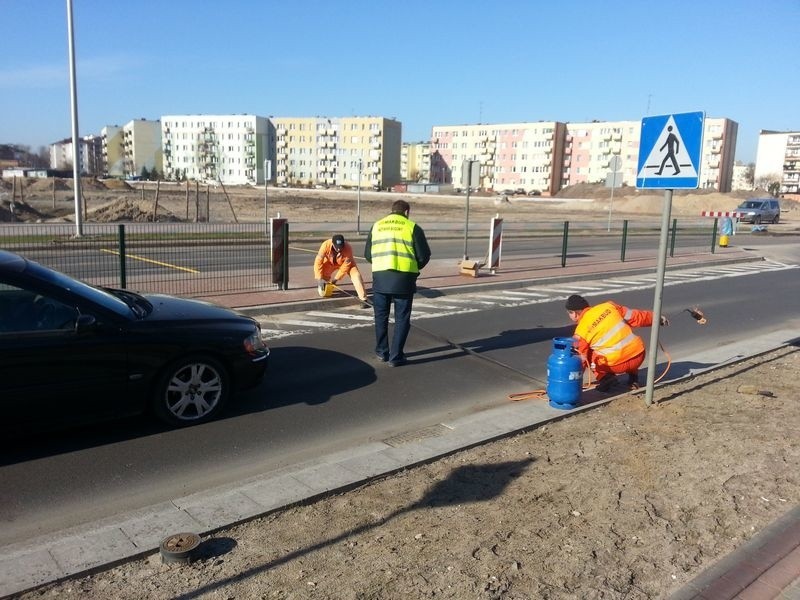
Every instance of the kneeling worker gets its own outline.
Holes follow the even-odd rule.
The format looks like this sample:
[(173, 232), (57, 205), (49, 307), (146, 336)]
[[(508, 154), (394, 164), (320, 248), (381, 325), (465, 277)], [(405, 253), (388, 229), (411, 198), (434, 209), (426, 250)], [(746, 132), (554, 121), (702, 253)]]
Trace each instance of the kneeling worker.
[(345, 241), (343, 235), (337, 234), (330, 239), (323, 242), (320, 247), (314, 263), (314, 275), (318, 282), (319, 295), (324, 296), (327, 283), (335, 284), (349, 274), (360, 301), (362, 308), (369, 308), (362, 278), (354, 259), (351, 245)]
[[(626, 373), (630, 389), (639, 389), (638, 370), (645, 358), (645, 346), (643, 340), (631, 328), (652, 326), (653, 312), (648, 310), (632, 309), (607, 301), (591, 307), (583, 297), (578, 295), (571, 295), (566, 302), (566, 309), (570, 318), (576, 325), (574, 335), (576, 348), (585, 363), (591, 366), (597, 381), (596, 390), (603, 392), (608, 391), (616, 382), (616, 375)], [(670, 324), (666, 316), (661, 316), (660, 321), (663, 326)]]

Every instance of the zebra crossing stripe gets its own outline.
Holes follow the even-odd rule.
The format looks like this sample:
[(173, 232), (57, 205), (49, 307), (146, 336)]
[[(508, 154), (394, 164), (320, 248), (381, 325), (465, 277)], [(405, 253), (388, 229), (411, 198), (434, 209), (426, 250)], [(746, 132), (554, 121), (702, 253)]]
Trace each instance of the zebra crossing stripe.
[(494, 306), (498, 303), (491, 301), (479, 299), (471, 296), (466, 296), (463, 298), (458, 298), (448, 297), (447, 301), (450, 303), (474, 304), (480, 304), (490, 306)]
[(374, 317), (370, 314), (363, 314), (341, 313), (336, 312), (314, 311), (309, 311), (304, 314), (310, 316), (315, 316), (328, 318), (331, 317), (348, 320), (361, 321), (367, 321), (372, 322)]
[(413, 302), (413, 308), (425, 308), (439, 310), (459, 310), (463, 307), (444, 304), (433, 304), (425, 302)]
[(514, 290), (509, 290), (504, 293), (511, 295), (526, 297), (547, 297), (547, 294), (542, 293), (538, 292), (518, 291)]
[(337, 324), (323, 322), (317, 321), (312, 321), (289, 319), (279, 321), (281, 324), (292, 325), (303, 327), (322, 328), (331, 329), (340, 328)]

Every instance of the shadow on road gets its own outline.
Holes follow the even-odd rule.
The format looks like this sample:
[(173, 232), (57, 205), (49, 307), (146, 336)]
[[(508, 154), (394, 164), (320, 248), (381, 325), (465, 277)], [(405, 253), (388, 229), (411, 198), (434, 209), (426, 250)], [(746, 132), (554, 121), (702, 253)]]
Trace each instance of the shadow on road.
[(4, 466), (154, 436), (162, 436), (167, 441), (163, 448), (193, 447), (199, 436), (209, 437), (211, 429), (222, 431), (226, 420), (299, 403), (315, 405), (326, 403), (331, 397), (370, 385), (376, 380), (375, 367), (353, 356), (335, 351), (306, 347), (281, 347), (279, 352), (273, 352), (269, 369), (263, 382), (253, 389), (240, 392), (230, 399), (221, 417), (207, 424), (173, 429), (148, 414), (50, 432), (44, 431), (21, 432), (12, 439), (5, 439), (0, 442), (0, 466)]

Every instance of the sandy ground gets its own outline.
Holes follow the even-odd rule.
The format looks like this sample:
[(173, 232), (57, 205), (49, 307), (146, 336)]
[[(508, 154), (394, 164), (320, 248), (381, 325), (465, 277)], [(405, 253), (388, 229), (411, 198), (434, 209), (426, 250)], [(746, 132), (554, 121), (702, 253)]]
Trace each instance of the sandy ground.
[(657, 389), (649, 409), (641, 396), (621, 395), (604, 406), (504, 439), (482, 445), (309, 504), (286, 509), (217, 533), (204, 540), (192, 565), (163, 564), (158, 553), (96, 574), (50, 586), (21, 596), (26, 599), (71, 597), (121, 599), (161, 598), (290, 599), (391, 599), (420, 598), (485, 599), (663, 598), (800, 502), (800, 414), (797, 403), (800, 392), (800, 348), (790, 347)]
[[(264, 222), (265, 190), (248, 187), (214, 187), (148, 182), (134, 188), (126, 183), (113, 180), (100, 181), (87, 179), (81, 186), (85, 207), (84, 220), (88, 222), (161, 221)], [(463, 222), (465, 214), (465, 196), (448, 196), (378, 193), (363, 191), (347, 190), (290, 189), (269, 187), (266, 194), (267, 212), (271, 218), (278, 214), (295, 222), (351, 222), (359, 210), (362, 223), (369, 224), (387, 214), (393, 200), (402, 197), (412, 204), (412, 218), (422, 225), (433, 220)], [(565, 189), (555, 198), (511, 196), (477, 193), (470, 197), (470, 219), (487, 219), (498, 213), (519, 221), (538, 221), (568, 217), (575, 220), (606, 218), (610, 209), (615, 218), (660, 215), (663, 208), (664, 192), (625, 188), (616, 189), (612, 198), (610, 188), (585, 184)], [(0, 222), (74, 222), (74, 197), (70, 180), (28, 180), (23, 182), (0, 181)], [(699, 217), (703, 210), (733, 211), (744, 198), (768, 195), (762, 191), (723, 194), (698, 190), (680, 191), (673, 192), (672, 217)], [(782, 202), (783, 219), (800, 218), (800, 202), (787, 199)]]

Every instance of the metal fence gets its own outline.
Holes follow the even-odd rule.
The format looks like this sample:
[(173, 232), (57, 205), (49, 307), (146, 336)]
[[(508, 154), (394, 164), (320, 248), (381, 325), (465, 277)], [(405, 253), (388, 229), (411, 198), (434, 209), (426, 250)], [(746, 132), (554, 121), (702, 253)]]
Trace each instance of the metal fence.
[(144, 292), (157, 292), (190, 296), (233, 291), (276, 289), (272, 279), (270, 242), (264, 231), (264, 225), (257, 223), (234, 224), (212, 223), (163, 223), (85, 224), (82, 237), (76, 237), (74, 224), (0, 224), (0, 246), (62, 272), (96, 285), (126, 288)]

